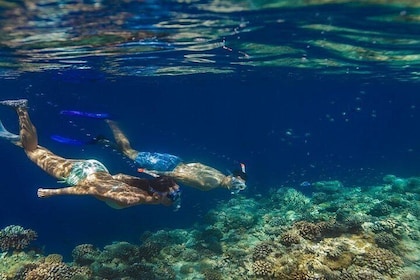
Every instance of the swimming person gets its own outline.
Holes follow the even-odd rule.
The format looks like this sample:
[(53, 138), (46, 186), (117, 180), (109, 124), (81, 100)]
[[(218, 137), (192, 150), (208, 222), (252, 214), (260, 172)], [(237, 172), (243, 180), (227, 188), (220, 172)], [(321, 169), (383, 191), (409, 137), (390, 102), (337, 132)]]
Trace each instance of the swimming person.
[(0, 137), (8, 140), (17, 145), (22, 147), (29, 158), (41, 168), (49, 174), (70, 186), (66, 187), (54, 189), (39, 188), (37, 193), (39, 197), (48, 197), (58, 195), (90, 195), (106, 203), (110, 206), (117, 209), (124, 208), (141, 204), (162, 204), (167, 206), (174, 205), (179, 209), (180, 193), (179, 187), (171, 177), (164, 176), (148, 179), (122, 174), (111, 175), (103, 164), (96, 160), (87, 160), (67, 159), (56, 155), (47, 149), (38, 145), (38, 139), (36, 129), (30, 120), (27, 108), (28, 101), (25, 99), (13, 100), (0, 101), (1, 105), (9, 106), (15, 109), (19, 117), (20, 135), (15, 135), (7, 131), (1, 123), (0, 129)]
[(238, 193), (246, 188), (246, 179), (245, 165), (241, 163), (241, 169), (236, 171), (232, 174), (226, 175), (214, 168), (197, 162), (191, 163), (185, 163), (178, 157), (174, 155), (164, 153), (146, 152), (140, 152), (132, 148), (129, 141), (114, 121), (106, 119), (106, 121), (110, 127), (118, 147), (125, 155), (137, 163), (139, 167), (139, 172), (144, 172), (153, 176), (160, 175), (173, 177), (177, 183), (196, 188), (205, 191), (211, 190), (217, 188), (225, 188), (231, 191), (231, 193)]

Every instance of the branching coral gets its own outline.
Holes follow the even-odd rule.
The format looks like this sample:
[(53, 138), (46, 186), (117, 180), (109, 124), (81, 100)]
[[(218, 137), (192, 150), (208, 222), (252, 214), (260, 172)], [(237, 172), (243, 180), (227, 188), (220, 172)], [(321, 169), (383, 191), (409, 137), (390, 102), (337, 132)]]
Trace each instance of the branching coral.
[(222, 280), (223, 278), (222, 274), (219, 271), (210, 269), (205, 269), (203, 272), (204, 280)]
[(347, 269), (343, 269), (339, 279), (348, 280), (375, 280), (384, 279), (383, 275), (376, 271), (369, 268), (356, 266), (352, 266), (351, 268)]
[(24, 280), (46, 280), (44, 279), (53, 280), (68, 280), (75, 279), (75, 277), (79, 277), (82, 279), (88, 279), (89, 275), (90, 275), (90, 271), (85, 268), (75, 267), (71, 267), (64, 263), (60, 261), (54, 261), (50, 258), (49, 262), (45, 262), (41, 263), (35, 268), (26, 273)]
[(389, 233), (383, 232), (379, 232), (375, 237), (375, 242), (379, 247), (388, 249), (394, 247), (397, 243), (398, 245), (398, 239), (391, 234)]
[(392, 211), (392, 207), (388, 204), (384, 202), (381, 202), (374, 205), (369, 212), (370, 215), (378, 217), (389, 215)]
[(253, 252), (253, 259), (256, 260), (265, 259), (273, 250), (273, 245), (267, 242), (263, 242), (255, 246)]
[(46, 256), (44, 260), (45, 263), (58, 263), (62, 262), (63, 258), (63, 256), (59, 254), (51, 254), (47, 256)]
[(84, 266), (85, 265), (89, 265), (94, 262), (97, 257), (99, 256), (100, 252), (99, 250), (95, 248), (92, 244), (80, 244), (73, 249), (72, 254), (73, 259), (76, 264)]
[[(154, 267), (153, 270), (154, 274), (154, 278), (152, 279), (161, 280), (175, 280), (176, 278), (176, 274), (174, 270), (169, 266), (161, 264), (159, 265)], [(145, 278), (140, 278), (143, 279)]]
[(294, 231), (290, 230), (288, 231), (283, 233), (280, 237), (280, 241), (283, 245), (287, 246), (291, 246), (292, 244), (296, 244), (300, 243), (300, 236)]
[(389, 274), (389, 275), (393, 276), (397, 273), (399, 268), (403, 265), (402, 259), (393, 253), (388, 250), (382, 248), (378, 248), (374, 247), (369, 250), (364, 254), (360, 256), (357, 256), (354, 263), (357, 265), (375, 270), (381, 273)]
[(30, 229), (24, 229), (23, 227), (16, 225), (11, 225), (6, 227), (0, 231), (0, 249), (3, 251), (7, 251), (12, 249), (21, 250), (25, 248), (29, 245), (31, 241), (35, 240), (37, 237), (37, 233)]
[(119, 259), (125, 262), (129, 263), (134, 262), (133, 259), (138, 259), (139, 249), (139, 247), (133, 244), (126, 242), (116, 242), (112, 244), (105, 246), (103, 251), (102, 252), (101, 256), (108, 260), (117, 259)]
[(139, 246), (137, 251), (137, 255), (139, 258), (140, 259), (150, 260), (155, 257), (159, 255), (159, 254), (162, 249), (162, 244), (161, 244), (154, 242), (147, 241), (140, 246)]
[(273, 274), (273, 264), (270, 262), (266, 260), (258, 260), (254, 262), (253, 262), (252, 266), (254, 274), (258, 276), (269, 276)]
[(299, 233), (303, 238), (311, 240), (317, 240), (321, 238), (321, 234), (323, 229), (322, 224), (316, 224), (305, 221), (301, 221), (294, 224), (294, 227)]

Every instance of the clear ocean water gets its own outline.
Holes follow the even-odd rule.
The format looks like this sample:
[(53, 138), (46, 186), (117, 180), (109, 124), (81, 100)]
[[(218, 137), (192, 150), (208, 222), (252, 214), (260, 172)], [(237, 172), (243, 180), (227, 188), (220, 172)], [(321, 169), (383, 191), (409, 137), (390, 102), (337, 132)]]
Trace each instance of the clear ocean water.
[[(103, 120), (59, 114), (62, 109), (107, 113), (120, 124), (137, 150), (173, 153), (188, 162), (200, 161), (227, 173), (245, 162), (248, 174), (248, 188), (236, 196), (223, 189), (204, 192), (183, 186), (182, 207), (177, 211), (165, 206), (143, 205), (117, 211), (92, 197), (66, 196), (39, 199), (36, 194), (38, 187), (60, 188), (59, 183), (32, 163), (21, 149), (5, 141), (0, 141), (1, 166), (0, 173), (0, 228), (16, 224), (35, 230), (39, 236), (30, 247), (44, 254), (59, 253), (70, 263), (72, 249), (79, 244), (95, 244), (99, 249), (118, 240), (138, 244), (143, 233), (165, 230), (200, 228), (208, 212), (235, 199), (264, 199), (277, 190), (292, 188), (310, 197), (314, 191), (306, 182), (339, 180), (348, 190), (382, 184), (384, 175), (391, 174), (404, 178), (420, 176), (420, 5), (415, 1), (256, 1), (226, 0), (110, 1), (0, 0), (0, 99), (28, 98), (33, 123), (37, 127), (40, 144), (62, 156), (72, 158), (95, 158), (105, 164), (111, 172), (138, 175), (135, 165), (112, 147), (101, 145), (69, 145), (53, 141), (52, 134), (86, 141), (98, 135), (112, 136)], [(1, 107), (0, 118), (9, 131), (18, 132), (17, 117), (11, 109)], [(176, 279), (188, 279), (180, 273)]]

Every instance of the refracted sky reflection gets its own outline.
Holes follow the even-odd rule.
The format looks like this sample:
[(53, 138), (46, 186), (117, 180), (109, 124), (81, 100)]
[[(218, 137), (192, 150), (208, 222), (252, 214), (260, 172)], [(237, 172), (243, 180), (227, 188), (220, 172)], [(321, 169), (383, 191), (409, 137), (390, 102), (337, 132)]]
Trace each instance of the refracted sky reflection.
[(145, 76), (157, 75), (181, 75), (203, 73), (231, 73), (237, 71), (239, 66), (249, 71), (256, 67), (286, 68), (295, 71), (316, 69), (319, 75), (352, 74), (379, 77), (390, 70), (393, 78), (401, 80), (418, 80), (420, 73), (420, 57), (418, 53), (419, 37), (420, 5), (414, 1), (221, 1), (92, 1), (86, 2), (64, 1), (0, 1), (0, 33), (1, 39), (0, 77), (11, 78), (25, 72), (36, 72), (49, 70), (84, 69), (96, 69), (114, 75)]

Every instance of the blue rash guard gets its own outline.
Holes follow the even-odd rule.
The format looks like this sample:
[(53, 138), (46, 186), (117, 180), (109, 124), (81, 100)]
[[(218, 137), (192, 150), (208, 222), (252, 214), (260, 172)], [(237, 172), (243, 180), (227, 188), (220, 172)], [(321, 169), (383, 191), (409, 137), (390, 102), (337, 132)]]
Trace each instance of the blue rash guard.
[(178, 157), (170, 154), (163, 153), (149, 152), (139, 152), (135, 160), (139, 167), (151, 170), (162, 171), (172, 171), (176, 166), (183, 161)]

